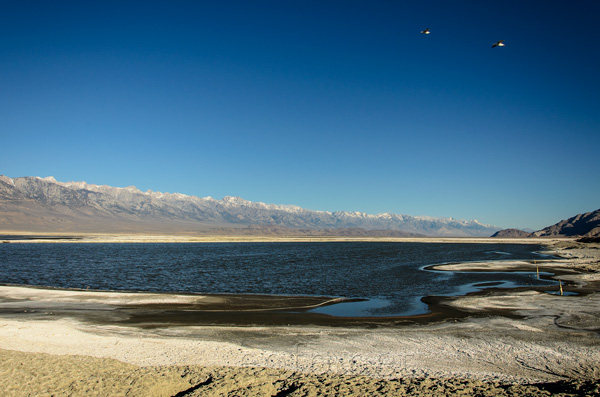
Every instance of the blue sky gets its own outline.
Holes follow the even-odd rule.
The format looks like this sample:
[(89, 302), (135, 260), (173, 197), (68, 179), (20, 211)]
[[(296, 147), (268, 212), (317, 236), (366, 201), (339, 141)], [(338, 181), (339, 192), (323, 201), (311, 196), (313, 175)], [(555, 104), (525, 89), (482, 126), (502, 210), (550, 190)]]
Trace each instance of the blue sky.
[[(545, 1), (223, 1), (2, 1), (0, 5), (0, 174), (11, 176), (53, 176), (60, 181), (78, 181), (218, 198), (229, 195), (270, 203), (293, 204), (312, 210), (381, 212), (474, 219), (499, 226), (539, 229), (576, 214), (600, 208), (600, 161), (600, 60), (598, 24), (600, 1), (549, 2)], [(498, 40), (505, 40), (506, 47), (490, 48)], [(419, 34), (428, 27), (431, 35)]]

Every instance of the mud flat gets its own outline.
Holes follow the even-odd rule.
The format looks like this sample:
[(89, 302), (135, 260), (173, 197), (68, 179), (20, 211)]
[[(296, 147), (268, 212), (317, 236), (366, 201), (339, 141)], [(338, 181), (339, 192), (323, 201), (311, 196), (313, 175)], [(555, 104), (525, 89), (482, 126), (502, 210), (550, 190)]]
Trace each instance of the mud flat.
[[(369, 319), (316, 320), (302, 309), (321, 304), (336, 304), (327, 297), (297, 297), (295, 301), (257, 297), (255, 301), (236, 300), (235, 296), (214, 296), (110, 293), (37, 289), (7, 286), (0, 289), (0, 380), (9, 395), (51, 394), (60, 395), (290, 395), (437, 395), (598, 395), (600, 373), (600, 299), (598, 294), (600, 250), (595, 245), (561, 244), (549, 247), (562, 258), (541, 263), (515, 262), (448, 264), (435, 268), (447, 271), (512, 271), (537, 268), (557, 275), (567, 295), (560, 295), (558, 290), (492, 288), (459, 297), (429, 297), (432, 311), (442, 314), (421, 319), (392, 319), (373, 321)], [(243, 313), (248, 322), (234, 323), (227, 319), (210, 323), (194, 321), (211, 313)], [(264, 322), (268, 312), (275, 315), (278, 321)]]

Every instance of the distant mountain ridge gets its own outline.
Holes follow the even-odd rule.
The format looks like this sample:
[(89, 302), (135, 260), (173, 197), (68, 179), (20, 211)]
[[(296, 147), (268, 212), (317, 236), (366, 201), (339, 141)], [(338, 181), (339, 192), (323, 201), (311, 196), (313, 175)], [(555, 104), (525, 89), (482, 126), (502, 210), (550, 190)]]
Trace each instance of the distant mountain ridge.
[(132, 186), (123, 188), (88, 184), (84, 182), (58, 182), (53, 178), (27, 177), (11, 178), (1, 175), (0, 180), (0, 229), (15, 230), (79, 232), (182, 232), (186, 233), (234, 230), (248, 232), (270, 229), (273, 233), (283, 234), (295, 232), (314, 234), (320, 230), (325, 234), (346, 233), (369, 235), (415, 236), (419, 235), (468, 237), (473, 236), (489, 236), (500, 228), (474, 221), (466, 221), (447, 218), (421, 217), (386, 213), (374, 215), (358, 212), (343, 212), (311, 211), (292, 205), (282, 205), (251, 202), (238, 197), (227, 196), (219, 200), (209, 197), (204, 198), (177, 193), (143, 192)]

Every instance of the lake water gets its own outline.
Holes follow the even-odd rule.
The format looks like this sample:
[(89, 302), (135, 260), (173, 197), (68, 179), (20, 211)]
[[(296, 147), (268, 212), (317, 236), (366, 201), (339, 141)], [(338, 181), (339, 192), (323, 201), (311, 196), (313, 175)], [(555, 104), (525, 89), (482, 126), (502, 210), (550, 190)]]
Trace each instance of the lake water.
[(535, 273), (466, 273), (423, 270), (425, 266), (440, 263), (491, 260), (539, 259), (544, 256), (535, 252), (541, 249), (539, 245), (365, 242), (321, 242), (279, 243), (159, 243), (129, 244), (40, 243), (0, 244), (0, 284), (8, 284), (103, 290), (147, 291), (170, 292), (334, 296), (367, 299), (363, 302), (347, 303), (316, 309), (321, 312), (344, 316), (376, 316), (424, 314), (428, 309), (419, 299), (428, 295), (458, 295), (489, 286), (504, 287), (531, 285), (553, 285), (552, 281), (536, 279)]

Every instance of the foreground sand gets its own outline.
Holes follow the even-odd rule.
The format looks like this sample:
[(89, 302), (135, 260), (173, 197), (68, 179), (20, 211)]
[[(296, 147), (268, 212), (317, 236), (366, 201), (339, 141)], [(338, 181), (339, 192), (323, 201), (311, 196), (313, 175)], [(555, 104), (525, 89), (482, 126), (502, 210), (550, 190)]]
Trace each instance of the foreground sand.
[(63, 356), (27, 353), (0, 350), (0, 375), (3, 379), (3, 395), (24, 396), (28, 395), (125, 396), (345, 396), (441, 396), (445, 395), (480, 396), (504, 396), (591, 395), (600, 391), (592, 381), (576, 381), (525, 385), (454, 378), (449, 379), (409, 378), (385, 380), (368, 377), (327, 374), (313, 375), (276, 369), (186, 366), (139, 367), (115, 360), (80, 356)]
[[(150, 321), (161, 313), (156, 308), (219, 304), (213, 298), (158, 294), (121, 294), (0, 287), (0, 382), (9, 395), (233, 395), (238, 396), (279, 395), (550, 395), (598, 395), (597, 381), (600, 377), (600, 299), (598, 294), (600, 250), (563, 242), (555, 246), (567, 259), (534, 264), (527, 262), (498, 262), (487, 266), (560, 270), (565, 290), (581, 295), (563, 296), (532, 290), (494, 290), (462, 297), (444, 299), (435, 304), (452, 314), (442, 320), (408, 325), (393, 322), (366, 326), (348, 325), (198, 325), (168, 324)], [(133, 309), (147, 312), (147, 320), (131, 323)], [(481, 263), (461, 264), (463, 270), (474, 270)], [(587, 272), (573, 272), (577, 268)]]

